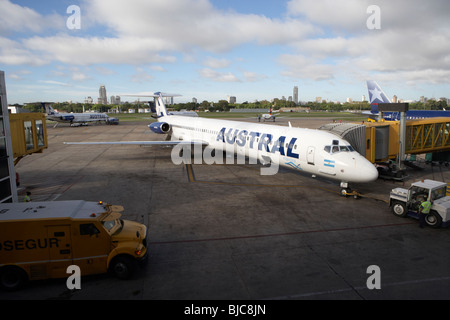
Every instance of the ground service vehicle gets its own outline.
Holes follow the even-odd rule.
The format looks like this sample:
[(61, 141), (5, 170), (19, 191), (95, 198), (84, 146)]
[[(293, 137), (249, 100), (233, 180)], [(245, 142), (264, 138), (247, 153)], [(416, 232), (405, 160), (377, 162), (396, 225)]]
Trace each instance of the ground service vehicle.
[(120, 278), (129, 278), (140, 262), (144, 262), (147, 255), (146, 240), (148, 228), (144, 225), (136, 222), (120, 219), (124, 207), (113, 205), (79, 200), (73, 201), (32, 202), (22, 203), (0, 203), (0, 285), (7, 290), (19, 289), (27, 280), (68, 277), (67, 266), (76, 265), (80, 268), (81, 276), (103, 273), (110, 271)]
[(431, 209), (429, 214), (425, 215), (426, 224), (433, 227), (446, 226), (450, 224), (450, 196), (446, 196), (447, 184), (443, 182), (428, 180), (422, 180), (411, 185), (409, 189), (399, 188), (393, 189), (390, 194), (390, 205), (394, 214), (395, 215), (401, 217), (410, 216), (416, 218), (418, 218), (419, 207), (424, 198), (425, 194), (432, 203)]

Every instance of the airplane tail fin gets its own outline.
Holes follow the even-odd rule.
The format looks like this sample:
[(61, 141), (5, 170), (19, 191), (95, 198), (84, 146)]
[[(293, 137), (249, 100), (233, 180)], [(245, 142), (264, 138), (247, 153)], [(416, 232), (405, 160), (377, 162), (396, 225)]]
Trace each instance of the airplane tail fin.
[(376, 82), (371, 80), (367, 80), (367, 86), (371, 108), (371, 112), (374, 113), (378, 113), (378, 104), (381, 103), (391, 103), (391, 102), (387, 97), (387, 96)]
[(171, 97), (182, 96), (178, 94), (172, 94), (159, 92), (155, 92), (155, 93), (147, 95), (122, 95), (124, 96), (145, 97), (154, 97), (155, 99), (155, 105), (154, 109), (152, 106), (152, 112), (154, 112), (157, 114), (157, 118), (166, 116), (168, 115), (166, 107), (163, 98), (167, 97)]
[(42, 103), (43, 108), (46, 114), (49, 115), (54, 115), (58, 113), (53, 109), (51, 105), (46, 103)]

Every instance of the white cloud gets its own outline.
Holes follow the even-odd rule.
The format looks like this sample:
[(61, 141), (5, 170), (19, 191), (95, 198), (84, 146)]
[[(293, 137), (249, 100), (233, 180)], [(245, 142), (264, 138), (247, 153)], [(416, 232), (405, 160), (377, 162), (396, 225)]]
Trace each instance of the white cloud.
[(288, 3), (288, 9), (291, 16), (303, 18), (322, 29), (322, 35), (300, 40), (292, 44), (296, 54), (280, 55), (278, 62), (286, 67), (282, 74), (297, 78), (328, 79), (333, 77), (341, 78), (351, 74), (359, 80), (363, 74), (366, 78), (372, 74), (388, 73), (390, 78), (399, 81), (449, 83), (445, 77), (450, 71), (450, 21), (447, 15), (450, 9), (450, 2), (443, 0), (425, 2), (417, 0), (403, 0), (393, 1), (381, 0), (376, 3), (381, 8), (381, 30), (369, 30), (366, 26), (366, 21), (369, 16), (366, 11), (367, 7), (373, 3), (366, 0), (333, 1), (329, 0), (293, 0)]
[(0, 64), (9, 65), (25, 65), (40, 66), (48, 63), (48, 59), (42, 56), (34, 54), (22, 46), (22, 44), (13, 40), (4, 37), (0, 37)]
[[(421, 1), (417, 0), (379, 0), (375, 3), (381, 8), (381, 30), (368, 30), (366, 26), (368, 15), (365, 9), (374, 2), (366, 0), (288, 0), (286, 15), (274, 18), (262, 15), (226, 11), (215, 8), (210, 0), (128, 0), (82, 0), (79, 4), (81, 8), (82, 27), (80, 31), (70, 31), (64, 26), (67, 16), (54, 14), (45, 15), (7, 0), (0, 0), (0, 65), (19, 65), (40, 66), (54, 64), (69, 65), (65, 68), (48, 72), (63, 82), (88, 80), (90, 71), (105, 77), (114, 73), (108, 64), (131, 65), (137, 70), (130, 80), (134, 82), (152, 81), (152, 71), (166, 71), (164, 64), (181, 63), (200, 65), (198, 73), (202, 78), (217, 82), (253, 82), (267, 77), (259, 72), (274, 74), (274, 70), (266, 71), (271, 65), (281, 66), (281, 75), (293, 79), (324, 80), (350, 78), (360, 81), (372, 76), (411, 83), (423, 82), (448, 84), (450, 76), (450, 18), (450, 2), (446, 0)], [(241, 50), (251, 48), (251, 57), (244, 56), (248, 64), (237, 73), (229, 67), (237, 60), (225, 59), (221, 53)], [(23, 75), (15, 72), (9, 78), (21, 79)], [(97, 64), (105, 67), (98, 67), (88, 70), (88, 66)], [(236, 55), (243, 56), (249, 52), (240, 52)], [(69, 68), (78, 65), (78, 70)]]
[(206, 68), (199, 70), (199, 74), (203, 77), (211, 80), (217, 82), (240, 82), (240, 81), (233, 73), (229, 72), (219, 72), (215, 70), (207, 68)]
[(164, 56), (159, 53), (161, 49), (156, 42), (151, 39), (145, 39), (129, 37), (130, 38), (106, 38), (92, 37), (88, 38), (76, 37), (65, 35), (59, 35), (50, 37), (35, 37), (23, 40), (24, 46), (30, 50), (42, 51), (51, 61), (56, 61), (76, 65), (84, 65), (108, 63), (117, 64), (125, 63), (130, 64), (138, 64), (156, 62), (160, 63), (163, 62), (169, 63), (177, 61), (175, 57), (168, 55)]
[(153, 78), (153, 76), (152, 76), (145, 71), (144, 68), (139, 67), (137, 68), (136, 69), (137, 73), (131, 76), (131, 81), (137, 83), (142, 83), (151, 81)]
[(65, 21), (62, 16), (55, 14), (50, 14), (46, 16), (43, 16), (32, 9), (12, 3), (8, 0), (0, 0), (0, 35), (2, 35), (20, 32), (32, 32), (36, 33), (41, 32), (46, 29), (61, 28), (65, 25)]
[(203, 61), (203, 65), (207, 67), (215, 69), (219, 68), (223, 68), (228, 67), (231, 63), (229, 60), (225, 59), (220, 59), (209, 57), (208, 57)]
[(237, 45), (253, 41), (257, 43), (267, 45), (277, 43), (283, 43), (303, 37), (312, 32), (313, 28), (310, 24), (301, 22), (293, 19), (280, 20), (252, 14), (241, 14), (234, 12), (225, 12), (215, 9), (208, 0), (196, 0), (148, 1), (138, 0), (125, 2), (120, 0), (96, 0), (84, 2), (91, 19), (108, 27), (121, 37), (135, 36), (150, 39), (156, 39), (170, 51), (175, 44), (178, 50), (188, 50), (194, 46), (212, 52), (221, 52), (229, 50)]
[(76, 71), (73, 74), (71, 79), (74, 81), (84, 81), (90, 79), (91, 79), (91, 77), (82, 72)]
[(166, 69), (163, 67), (159, 65), (153, 65), (149, 67), (151, 70), (161, 72), (166, 72)]
[(264, 79), (268, 78), (267, 77), (266, 75), (253, 72), (248, 71), (244, 71), (243, 73), (244, 77), (247, 82), (255, 82)]
[(288, 12), (291, 16), (298, 16), (302, 17), (306, 20), (323, 27), (331, 27), (333, 32), (340, 32), (343, 30), (354, 30), (361, 29), (366, 27), (366, 20), (368, 16), (366, 13), (367, 6), (371, 4), (366, 0), (315, 0), (292, 0), (288, 2), (287, 8)]
[(316, 60), (307, 57), (303, 55), (284, 54), (279, 57), (278, 61), (281, 65), (285, 66), (285, 70), (281, 73), (285, 76), (295, 79), (311, 79), (316, 81), (321, 80), (328, 80), (334, 78), (335, 67), (332, 65), (323, 64)]
[(63, 86), (70, 86), (72, 85), (64, 82), (63, 82), (51, 80), (41, 80), (37, 82), (41, 83), (54, 85)]

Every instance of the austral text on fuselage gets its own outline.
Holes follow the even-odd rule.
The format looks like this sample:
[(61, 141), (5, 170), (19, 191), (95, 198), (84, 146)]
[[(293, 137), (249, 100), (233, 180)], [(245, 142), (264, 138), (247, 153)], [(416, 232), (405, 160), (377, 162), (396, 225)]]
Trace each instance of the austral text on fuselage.
[[(255, 149), (257, 144), (257, 149), (261, 151), (264, 150), (270, 153), (280, 152), (280, 155), (299, 159), (299, 155), (293, 151), (294, 146), (297, 140), (295, 137), (291, 138), (289, 143), (286, 143), (286, 136), (281, 136), (275, 140), (272, 134), (263, 133), (251, 131), (229, 128), (223, 127), (219, 132), (215, 141), (221, 141), (224, 143), (235, 144), (241, 147), (245, 146), (247, 142), (250, 149)], [(260, 141), (256, 143), (256, 145), (254, 141)], [(271, 143), (273, 147), (270, 147)]]

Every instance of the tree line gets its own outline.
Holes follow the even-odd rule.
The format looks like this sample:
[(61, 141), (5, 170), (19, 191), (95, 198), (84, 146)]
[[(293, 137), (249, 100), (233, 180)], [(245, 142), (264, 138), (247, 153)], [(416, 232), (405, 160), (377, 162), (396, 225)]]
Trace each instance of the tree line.
[[(238, 104), (232, 104), (225, 100), (220, 100), (217, 102), (212, 102), (205, 100), (200, 103), (189, 102), (187, 103), (178, 103), (166, 106), (170, 109), (176, 111), (185, 110), (191, 111), (194, 110), (214, 112), (218, 111), (223, 112), (232, 109), (268, 109), (272, 107), (274, 111), (283, 108), (289, 108), (293, 109), (298, 106), (292, 101), (288, 101), (281, 99), (275, 99), (271, 102), (266, 100), (251, 102), (246, 101)], [(53, 108), (61, 112), (67, 112), (80, 113), (84, 111), (90, 111), (110, 113), (118, 111), (125, 114), (130, 109), (135, 109), (136, 113), (139, 108), (149, 108), (149, 104), (145, 102), (137, 103), (133, 103), (125, 102), (119, 105), (103, 104), (88, 104), (63, 102), (52, 104)], [(313, 111), (328, 111), (337, 112), (347, 110), (355, 111), (364, 110), (370, 110), (370, 106), (369, 102), (353, 102), (339, 103), (323, 101), (321, 102), (314, 102), (310, 101), (299, 105), (302, 107), (306, 107)], [(409, 110), (443, 110), (447, 108), (447, 99), (441, 99), (439, 100), (428, 100), (424, 103), (420, 102), (414, 102), (409, 104)], [(43, 108), (41, 104), (28, 104), (24, 106), (16, 104), (14, 106), (22, 107), (32, 112), (44, 112)]]

